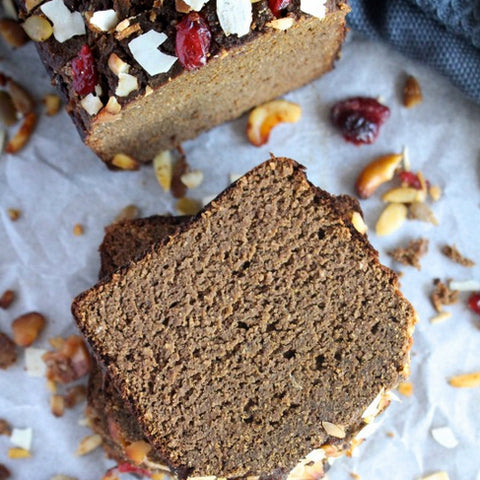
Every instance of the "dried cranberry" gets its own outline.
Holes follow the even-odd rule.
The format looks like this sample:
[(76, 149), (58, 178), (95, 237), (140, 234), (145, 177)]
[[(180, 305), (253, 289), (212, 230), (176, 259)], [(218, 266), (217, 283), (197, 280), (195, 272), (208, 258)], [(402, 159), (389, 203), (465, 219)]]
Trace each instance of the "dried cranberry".
[(405, 183), (410, 187), (417, 189), (422, 189), (422, 186), (417, 174), (414, 173), (410, 171), (402, 171), (399, 173), (399, 177), (402, 183)]
[(469, 299), (468, 302), (469, 307), (476, 313), (480, 316), (480, 292), (479, 292), (472, 294)]
[(192, 70), (201, 67), (207, 63), (207, 55), (209, 51), (211, 42), (211, 33), (208, 25), (206, 21), (201, 15), (196, 12), (191, 12), (182, 19), (177, 25), (176, 42), (176, 54), (183, 66), (188, 70)]
[(149, 471), (139, 467), (131, 465), (131, 464), (125, 462), (118, 465), (117, 468), (119, 473), (131, 473), (147, 477), (151, 477), (151, 473)]
[(94, 61), (93, 55), (88, 45), (84, 44), (81, 48), (79, 54), (72, 60), (71, 65), (73, 75), (73, 87), (76, 93), (81, 96), (85, 96), (93, 92), (98, 81), (98, 77)]
[(346, 140), (357, 145), (362, 144), (370, 144), (374, 142), (378, 135), (380, 126), (390, 117), (390, 109), (373, 98), (363, 97), (355, 97), (336, 103), (331, 110), (331, 119), (334, 125), (341, 129), (343, 135)]
[(292, 0), (269, 0), (268, 4), (270, 9), (275, 17), (279, 17), (281, 13), (281, 11), (287, 8), (292, 2)]

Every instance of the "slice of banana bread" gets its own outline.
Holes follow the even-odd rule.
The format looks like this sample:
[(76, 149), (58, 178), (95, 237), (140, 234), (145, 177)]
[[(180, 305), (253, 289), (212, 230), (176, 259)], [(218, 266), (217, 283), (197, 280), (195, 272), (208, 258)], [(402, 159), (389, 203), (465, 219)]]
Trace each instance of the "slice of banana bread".
[(181, 478), (192, 476), (283, 476), (312, 451), (326, 445), (340, 448), (363, 424), (362, 415), (380, 393), (393, 387), (407, 372), (415, 312), (398, 290), (396, 274), (378, 263), (378, 254), (337, 207), (334, 197), (308, 183), (302, 167), (289, 159), (271, 159), (246, 174), (191, 220), (187, 221), (170, 237), (157, 243), (143, 258), (117, 270), (110, 278), (77, 297), (72, 308), (75, 319), (148, 439), (159, 459)]
[(103, 1), (51, 0), (38, 2), (16, 1), (24, 19), (40, 16), (53, 25), (53, 35), (37, 45), (42, 59), (68, 106), (69, 111), (84, 141), (108, 164), (116, 154), (125, 153), (143, 162), (151, 161), (160, 150), (169, 149), (211, 127), (237, 117), (252, 107), (306, 84), (331, 69), (338, 54), (345, 35), (345, 16), (350, 9), (343, 0), (288, 0), (281, 2), (266, 0), (254, 2), (247, 0), (149, 0), (138, 2), (126, 0)]

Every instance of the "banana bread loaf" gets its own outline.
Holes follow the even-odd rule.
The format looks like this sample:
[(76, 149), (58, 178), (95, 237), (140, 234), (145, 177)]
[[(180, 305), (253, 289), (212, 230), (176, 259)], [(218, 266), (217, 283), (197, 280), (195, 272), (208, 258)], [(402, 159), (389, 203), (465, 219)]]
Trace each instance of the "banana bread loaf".
[(294, 478), (314, 460), (324, 461), (329, 452), (343, 450), (365, 423), (366, 411), (377, 413), (384, 392), (390, 390), (407, 372), (415, 312), (399, 291), (395, 274), (379, 264), (377, 253), (337, 206), (335, 198), (309, 184), (301, 167), (289, 159), (271, 159), (242, 177), (200, 213), (180, 226), (171, 236), (158, 242), (140, 259), (120, 269), (75, 300), (71, 311), (120, 395), (125, 409), (133, 412), (136, 421), (154, 451), (156, 460), (181, 478), (200, 476), (234, 477), (249, 476)]
[(252, 107), (307, 83), (331, 69), (338, 54), (345, 35), (345, 16), (349, 9), (343, 0), (285, 0), (281, 2), (269, 0), (148, 0), (136, 2), (128, 0), (89, 1), (71, 0), (52, 0), (31, 2), (16, 0), (24, 19), (41, 16), (53, 25), (53, 35), (37, 45), (44, 64), (68, 105), (68, 109), (84, 141), (108, 164), (117, 153), (127, 154), (142, 162), (149, 162), (160, 150), (169, 149), (209, 128), (238, 116)]

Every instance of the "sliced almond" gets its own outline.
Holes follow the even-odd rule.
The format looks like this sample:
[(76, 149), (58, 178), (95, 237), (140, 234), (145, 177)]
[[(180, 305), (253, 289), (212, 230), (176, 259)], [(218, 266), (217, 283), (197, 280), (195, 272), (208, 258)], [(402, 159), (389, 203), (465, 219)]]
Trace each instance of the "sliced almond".
[(438, 314), (430, 319), (430, 323), (434, 324), (443, 322), (444, 321), (448, 319), (452, 316), (452, 313), (451, 312), (443, 311)]
[(199, 170), (193, 170), (195, 171), (188, 172), (182, 175), (181, 175), (180, 179), (182, 183), (190, 189), (196, 188), (197, 187), (202, 183), (203, 179), (203, 174), (204, 173)]
[(426, 197), (425, 192), (411, 187), (396, 187), (398, 188), (393, 188), (386, 192), (382, 195), (382, 199), (384, 202), (395, 203), (403, 203), (424, 202)]
[(276, 30), (285, 31), (292, 27), (293, 26), (295, 21), (293, 17), (282, 17), (284, 18), (279, 18), (272, 20), (265, 25)]
[(463, 374), (455, 376), (449, 378), (448, 383), (452, 386), (458, 388), (472, 388), (480, 386), (480, 372), (476, 372), (467, 374)]
[(383, 211), (380, 216), (377, 222), (376, 227), (376, 231), (377, 235), (382, 236), (388, 235), (399, 229), (407, 218), (408, 209), (404, 204), (400, 203), (390, 203)]
[(111, 165), (122, 170), (132, 171), (137, 170), (141, 167), (140, 166), (139, 162), (131, 156), (123, 153), (117, 153), (111, 161)]
[(194, 215), (198, 213), (201, 209), (200, 203), (195, 200), (188, 198), (184, 197), (184, 198), (179, 199), (176, 205), (177, 212), (181, 215)]
[(281, 123), (295, 123), (300, 119), (301, 113), (301, 107), (294, 103), (283, 100), (276, 100), (268, 102), (253, 109), (249, 116), (247, 126), (247, 136), (249, 140), (253, 145), (258, 146), (264, 145), (268, 141), (272, 128)]
[(65, 399), (63, 395), (55, 394), (50, 397), (50, 409), (53, 415), (57, 417), (62, 417), (64, 413), (65, 409)]
[(358, 177), (355, 186), (357, 194), (362, 198), (368, 198), (376, 191), (378, 187), (384, 183), (393, 179), (396, 170), (401, 162), (403, 155), (401, 154), (388, 154), (378, 158), (366, 165)]
[(31, 453), (29, 451), (22, 448), (14, 447), (8, 449), (8, 457), (11, 459), (20, 459), (29, 458), (31, 457)]
[(54, 94), (48, 94), (43, 97), (43, 102), (45, 106), (46, 114), (49, 116), (53, 116), (57, 114), (60, 110), (61, 106), (61, 100), (59, 96)]
[(423, 98), (420, 85), (417, 79), (413, 76), (409, 76), (406, 80), (403, 92), (403, 105), (408, 108), (410, 108), (422, 102)]
[(7, 143), (5, 150), (8, 153), (16, 153), (24, 147), (30, 138), (32, 134), (35, 127), (36, 121), (36, 116), (33, 112), (28, 114), (27, 114), (20, 128), (11, 140)]
[(413, 394), (413, 384), (410, 382), (401, 382), (398, 386), (397, 388), (399, 393), (404, 396), (409, 397)]
[(102, 439), (100, 435), (94, 434), (95, 435), (90, 435), (83, 438), (80, 443), (74, 455), (81, 456), (86, 455), (94, 450), (99, 447), (102, 443)]
[(125, 448), (125, 454), (127, 458), (137, 465), (141, 464), (145, 460), (147, 455), (151, 449), (150, 445), (144, 441), (139, 441), (132, 443)]
[(352, 224), (357, 231), (362, 234), (364, 234), (367, 232), (368, 228), (362, 216), (359, 212), (355, 211), (351, 214), (351, 220)]
[(37, 312), (30, 312), (16, 318), (12, 323), (11, 327), (12, 329), (14, 342), (19, 346), (24, 347), (28, 347), (33, 343), (44, 328), (46, 324), (46, 321), (44, 316)]
[(172, 178), (173, 170), (173, 157), (171, 151), (164, 151), (156, 155), (153, 161), (153, 165), (156, 177), (160, 185), (165, 191), (169, 191), (171, 187)]
[(337, 438), (345, 438), (346, 434), (346, 433), (343, 427), (332, 423), (331, 422), (323, 421), (322, 423), (322, 427), (323, 427), (327, 434), (333, 436)]

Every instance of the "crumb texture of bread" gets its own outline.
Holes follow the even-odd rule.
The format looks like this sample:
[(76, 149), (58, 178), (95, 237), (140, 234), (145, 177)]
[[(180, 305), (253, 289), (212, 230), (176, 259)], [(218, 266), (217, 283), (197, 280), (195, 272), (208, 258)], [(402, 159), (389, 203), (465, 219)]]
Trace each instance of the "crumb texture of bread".
[(132, 408), (145, 434), (165, 464), (186, 476), (214, 475), (228, 477), (287, 472), (311, 450), (336, 441), (321, 428), (322, 421), (342, 426), (347, 434), (359, 424), (362, 413), (383, 388), (392, 388), (405, 373), (416, 312), (398, 291), (396, 275), (378, 263), (378, 254), (355, 229), (336, 205), (335, 198), (309, 184), (301, 166), (288, 159), (271, 159), (245, 175), (164, 243), (158, 243), (143, 258), (115, 272), (109, 280), (78, 296), (72, 307), (76, 321), (105, 367), (126, 403)]

